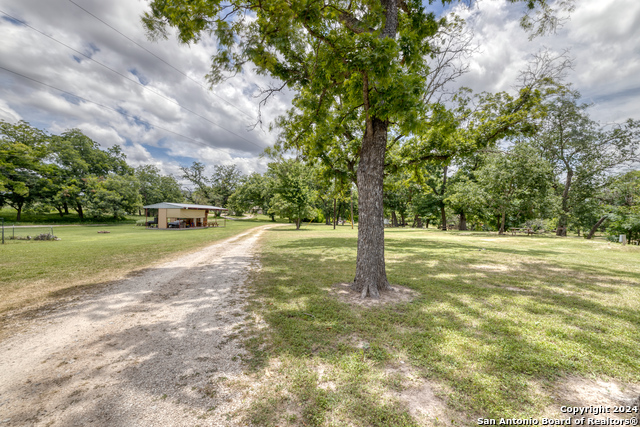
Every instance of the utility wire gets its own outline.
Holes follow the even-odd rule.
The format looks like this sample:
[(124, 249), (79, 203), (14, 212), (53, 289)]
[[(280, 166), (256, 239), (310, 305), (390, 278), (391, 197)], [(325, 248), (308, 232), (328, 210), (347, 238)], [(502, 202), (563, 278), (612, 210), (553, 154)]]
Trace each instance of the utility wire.
[(100, 103), (82, 97), (67, 91), (48, 84), (41, 81), (9, 69), (0, 65), (0, 69), (50, 88), (86, 102), (94, 104), (102, 108), (110, 110), (122, 115), (129, 117), (139, 122), (175, 135), (193, 142), (204, 147), (220, 151), (226, 154), (228, 153), (219, 148), (213, 147), (203, 141), (187, 136), (160, 126), (151, 122), (139, 118), (135, 116)]
[(47, 34), (35, 28), (23, 21), (10, 15), (0, 9), (0, 13), (1, 13), (16, 21), (21, 23), (31, 29), (58, 43), (79, 54), (112, 72), (132, 82), (170, 102), (210, 123), (234, 135), (259, 148), (265, 149), (256, 143), (248, 139), (201, 115), (194, 111), (183, 106), (178, 102), (167, 97), (156, 91), (151, 89), (137, 81), (127, 76), (92, 58), (88, 55), (79, 51)]
[(184, 72), (151, 51), (131, 38), (109, 24), (91, 12), (81, 6), (72, 0), (67, 0), (71, 3), (105, 25), (148, 53), (173, 69), (185, 77), (197, 84), (206, 91), (224, 102), (254, 121), (255, 117), (247, 113), (227, 100), (211, 91), (204, 85)]

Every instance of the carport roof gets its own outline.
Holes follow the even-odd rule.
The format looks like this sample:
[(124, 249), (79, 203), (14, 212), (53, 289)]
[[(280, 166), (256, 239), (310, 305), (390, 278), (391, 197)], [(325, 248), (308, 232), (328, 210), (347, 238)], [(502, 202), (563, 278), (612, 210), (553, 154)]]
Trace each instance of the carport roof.
[(220, 207), (204, 205), (191, 204), (177, 203), (172, 203), (165, 202), (144, 206), (142, 208), (149, 209), (184, 209), (217, 210), (227, 210), (227, 209)]

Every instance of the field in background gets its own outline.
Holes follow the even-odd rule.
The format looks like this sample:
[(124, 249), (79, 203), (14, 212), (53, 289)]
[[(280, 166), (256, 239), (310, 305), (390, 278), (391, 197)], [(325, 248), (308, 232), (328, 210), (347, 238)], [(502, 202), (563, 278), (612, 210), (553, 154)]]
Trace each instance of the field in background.
[(252, 354), (248, 362), (262, 380), (257, 399), (245, 414), (256, 425), (343, 425), (366, 426), (476, 425), (476, 418), (537, 418), (560, 415), (561, 387), (570, 378), (601, 379), (640, 386), (640, 249), (606, 242), (550, 236), (498, 236), (494, 233), (444, 232), (434, 230), (386, 229), (387, 273), (391, 282), (415, 290), (418, 296), (412, 302), (368, 308), (350, 306), (328, 295), (333, 284), (352, 280), (355, 268), (357, 230), (310, 225), (297, 232), (291, 227), (277, 227), (264, 234), (261, 257), (262, 270), (252, 276), (254, 330), (245, 340)]
[[(52, 227), (55, 234), (61, 241), (42, 241), (6, 240), (6, 245), (0, 245), (0, 314), (10, 310), (44, 302), (71, 289), (110, 281), (123, 276), (133, 270), (165, 260), (169, 257), (196, 250), (204, 246), (267, 222), (255, 220), (227, 221), (225, 227), (196, 230), (150, 230), (133, 225)], [(39, 227), (31, 230), (44, 231)], [(107, 231), (110, 233), (98, 233), (98, 231)]]
[(136, 220), (145, 219), (144, 210), (142, 216), (134, 215), (127, 215), (125, 220), (115, 220), (111, 217), (101, 218), (91, 218), (87, 216), (82, 219), (72, 210), (67, 214), (62, 217), (56, 212), (46, 213), (38, 213), (24, 212), (22, 213), (20, 222), (16, 221), (17, 213), (15, 209), (4, 207), (6, 208), (0, 209), (0, 218), (4, 218), (5, 226), (9, 226), (13, 224), (20, 225), (37, 225), (60, 224), (92, 224), (135, 223)]

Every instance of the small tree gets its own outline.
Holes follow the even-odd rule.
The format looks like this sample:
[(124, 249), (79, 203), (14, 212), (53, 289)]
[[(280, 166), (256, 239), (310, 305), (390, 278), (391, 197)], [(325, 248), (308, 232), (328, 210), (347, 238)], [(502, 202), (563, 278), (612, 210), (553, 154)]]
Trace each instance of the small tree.
[(488, 154), (484, 157), (483, 165), (475, 172), (476, 181), (461, 181), (457, 187), (458, 191), (456, 197), (459, 203), (465, 203), (460, 199), (466, 199), (467, 203), (479, 211), (484, 211), (485, 217), (498, 216), (499, 234), (505, 233), (507, 217), (522, 220), (536, 217), (539, 211), (550, 203), (551, 169), (547, 161), (542, 158), (537, 150), (524, 143), (517, 143), (507, 152), (495, 151)]
[(136, 178), (133, 176), (110, 175), (106, 177), (92, 177), (87, 180), (88, 193), (86, 199), (87, 210), (89, 214), (95, 217), (103, 217), (108, 215), (112, 215), (114, 219), (123, 218), (126, 213), (131, 213), (138, 209), (142, 201), (139, 191), (139, 184)]
[(315, 193), (311, 188), (309, 169), (304, 166), (301, 162), (294, 160), (284, 160), (279, 162), (269, 164), (269, 174), (274, 178), (273, 183), (273, 189), (274, 195), (270, 203), (270, 211), (282, 217), (286, 217), (294, 221), (296, 225), (296, 230), (300, 228), (302, 219), (310, 217), (315, 217), (316, 213), (314, 206), (316, 197)]
[[(572, 214), (585, 201), (589, 201), (590, 197), (585, 197), (585, 189), (590, 188), (594, 195), (605, 182), (606, 175), (617, 168), (640, 159), (640, 121), (628, 120), (626, 122), (605, 127), (589, 118), (587, 111), (589, 105), (577, 103), (580, 96), (579, 92), (568, 92), (547, 103), (548, 114), (542, 123), (542, 131), (533, 139), (543, 154), (553, 164), (556, 180), (561, 184), (557, 187), (560, 198), (560, 212), (557, 231), (557, 235), (566, 235), (566, 229)], [(575, 191), (576, 186), (580, 187), (579, 191)]]
[(135, 176), (139, 184), (139, 191), (144, 205), (147, 205), (164, 202), (182, 202), (184, 197), (177, 181), (173, 176), (169, 176), (161, 175), (159, 169), (152, 165), (139, 166), (135, 170)]

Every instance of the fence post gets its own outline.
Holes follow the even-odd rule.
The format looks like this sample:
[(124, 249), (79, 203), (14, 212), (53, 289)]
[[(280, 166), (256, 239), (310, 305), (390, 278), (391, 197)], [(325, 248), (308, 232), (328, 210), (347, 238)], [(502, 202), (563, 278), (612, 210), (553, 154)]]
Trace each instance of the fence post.
[(2, 225), (2, 244), (5, 244), (4, 237), (4, 218), (0, 218)]

